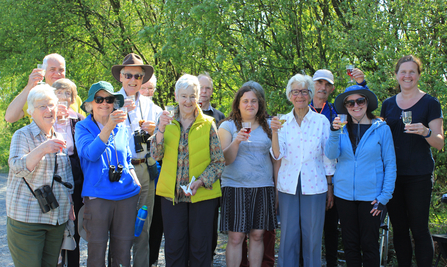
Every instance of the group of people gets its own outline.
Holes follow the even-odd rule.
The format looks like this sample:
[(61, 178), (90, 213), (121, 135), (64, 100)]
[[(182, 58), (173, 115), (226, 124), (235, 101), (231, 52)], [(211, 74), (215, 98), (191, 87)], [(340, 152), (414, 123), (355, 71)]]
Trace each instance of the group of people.
[[(15, 132), (11, 141), (7, 198), (7, 226), (8, 244), (15, 266), (57, 266), (67, 220), (83, 220), (77, 228), (86, 233), (88, 244), (88, 266), (105, 266), (106, 256), (110, 266), (130, 266), (132, 250), (134, 266), (149, 266), (156, 261), (162, 233), (164, 232), (166, 266), (211, 266), (218, 230), (227, 232), (226, 266), (273, 266), (275, 261), (275, 230), (278, 226), (276, 209), (280, 210), (281, 230), (278, 266), (321, 266), (322, 242), (324, 233), (327, 266), (337, 266), (337, 226), (340, 221), (347, 266), (376, 266), (380, 265), (378, 241), (380, 217), (386, 206), (393, 226), (394, 242), (399, 266), (411, 266), (413, 251), (409, 230), (413, 234), (417, 266), (431, 266), (434, 252), (428, 222), (434, 164), (430, 148), (442, 149), (444, 144), (442, 111), (438, 100), (417, 88), (423, 65), (415, 56), (405, 56), (398, 61), (395, 71), (399, 92), (382, 103), (381, 118), (372, 113), (379, 107), (376, 95), (367, 87), (362, 70), (352, 70), (356, 83), (337, 96), (333, 105), (327, 100), (334, 89), (334, 76), (329, 70), (319, 69), (312, 77), (296, 73), (288, 82), (285, 93), (294, 108), (282, 117), (267, 115), (265, 92), (259, 83), (252, 81), (243, 84), (236, 93), (228, 117), (210, 105), (214, 82), (208, 74), (181, 76), (175, 84), (175, 112), (164, 111), (152, 101), (156, 80), (153, 67), (144, 63), (139, 55), (131, 53), (124, 58), (123, 63), (112, 67), (112, 76), (123, 85), (118, 92), (105, 80), (90, 86), (87, 99), (78, 101), (76, 85), (65, 77), (65, 62), (60, 55), (51, 54), (44, 59), (46, 84), (37, 84), (45, 77), (38, 69), (33, 70), (27, 86), (12, 102), (5, 115), (7, 121), (14, 122), (29, 113), (33, 122)], [(134, 238), (134, 225), (138, 209), (147, 206), (148, 216), (141, 235)], [(68, 253), (69, 266), (79, 266), (79, 249)], [(412, 123), (403, 124), (402, 111), (412, 111)], [(60, 101), (68, 101), (68, 108)], [(219, 206), (221, 214), (218, 228)]]

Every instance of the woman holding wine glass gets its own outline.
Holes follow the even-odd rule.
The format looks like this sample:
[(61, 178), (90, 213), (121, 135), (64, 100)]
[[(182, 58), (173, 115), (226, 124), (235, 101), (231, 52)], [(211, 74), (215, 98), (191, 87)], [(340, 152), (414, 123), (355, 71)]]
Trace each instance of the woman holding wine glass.
[[(333, 181), (335, 200), (338, 210), (347, 265), (352, 266), (380, 266), (380, 261), (378, 239), (379, 238), (380, 214), (392, 196), (396, 175), (396, 168), (394, 148), (390, 128), (386, 123), (371, 113), (378, 107), (377, 96), (365, 86), (354, 85), (347, 88), (344, 93), (338, 95), (334, 103), (337, 113), (347, 113), (347, 120), (342, 120), (337, 116), (333, 122), (329, 139), (326, 143), (325, 154), (330, 159), (338, 160)], [(347, 121), (345, 134), (339, 133)]]
[[(285, 117), (286, 121), (282, 126), (277, 116), (272, 119), (271, 126), (273, 131), (272, 140), (271, 154), (275, 160), (282, 159), (277, 179), (278, 198), (281, 220), (281, 240), (278, 258), (278, 266), (300, 266), (300, 253), (303, 252), (304, 267), (321, 266), (321, 253), (323, 226), (326, 207), (331, 208), (333, 204), (332, 177), (335, 170), (335, 161), (328, 159), (324, 154), (324, 147), (329, 135), (330, 128), (329, 121), (324, 115), (311, 111), (308, 105), (314, 94), (314, 83), (310, 76), (298, 74), (289, 79), (286, 90), (286, 95), (295, 107)], [(300, 239), (304, 248), (300, 248), (301, 244)]]
[[(391, 222), (393, 226), (394, 245), (399, 266), (411, 266), (412, 258), (412, 244), (410, 234), (410, 228), (414, 239), (416, 261), (418, 266), (431, 266), (433, 259), (434, 249), (428, 225), (429, 217), (429, 210), (433, 180), (434, 162), (430, 148), (433, 147), (440, 150), (444, 147), (443, 115), (439, 101), (418, 88), (418, 84), (422, 70), (422, 64), (420, 60), (412, 55), (401, 57), (395, 66), (395, 75), (400, 92), (396, 95), (385, 100), (382, 106), (381, 115), (390, 127), (393, 135), (397, 165), (397, 178), (393, 197), (387, 206)], [(405, 125), (402, 119), (402, 111), (412, 111), (412, 124)]]
[(63, 240), (65, 225), (69, 219), (74, 220), (75, 216), (72, 205), (73, 179), (65, 143), (59, 134), (55, 132), (53, 127), (57, 112), (57, 98), (52, 87), (48, 85), (37, 85), (29, 94), (27, 100), (29, 104), (27, 111), (31, 114), (33, 119), (32, 123), (17, 130), (12, 137), (8, 162), (9, 166), (9, 173), (6, 192), (6, 209), (7, 217), (6, 222), (8, 247), (15, 266), (19, 267), (36, 266), (56, 266), (61, 245)]
[(125, 266), (130, 266), (131, 253), (130, 253), (134, 238), (134, 226), (137, 213), (136, 209), (141, 186), (131, 162), (131, 153), (128, 140), (128, 132), (122, 122), (126, 121), (126, 113), (120, 110), (115, 110), (114, 106), (122, 107), (124, 103), (124, 98), (122, 94), (114, 92), (113, 86), (109, 82), (101, 81), (90, 86), (87, 98), (81, 107), (88, 114), (87, 118), (76, 124), (75, 142), (84, 176), (82, 195), (84, 203), (84, 212), (78, 216), (83, 216), (83, 225), (88, 241), (88, 251), (87, 266), (105, 266), (105, 255), (109, 238), (109, 250), (112, 267)]
[[(77, 214), (83, 205), (81, 194), (83, 181), (83, 174), (81, 169), (80, 162), (74, 142), (75, 140), (75, 127), (76, 123), (84, 119), (84, 116), (76, 112), (70, 107), (75, 101), (77, 97), (77, 87), (70, 79), (62, 78), (54, 82), (53, 86), (55, 89), (55, 93), (59, 100), (59, 104), (62, 100), (68, 104), (67, 106), (58, 105), (57, 119), (55, 125), (55, 131), (61, 133), (65, 140), (68, 154), (71, 164), (74, 183), (74, 191), (72, 196), (73, 200), (75, 214)], [(75, 233), (74, 237), (77, 244), (75, 250), (67, 251), (68, 265), (70, 267), (75, 267), (79, 266), (79, 243), (80, 237), (78, 231), (78, 218), (76, 218), (74, 222), (75, 226)], [(66, 116), (66, 123), (62, 124), (58, 123), (62, 116)]]
[(260, 92), (251, 86), (242, 86), (236, 93), (232, 106), (232, 110), (228, 117), (220, 124), (219, 133), (226, 164), (222, 177), (221, 231), (229, 231), (226, 252), (226, 265), (232, 267), (239, 267), (242, 260), (242, 244), (247, 233), (249, 237), (249, 258), (250, 266), (261, 266), (263, 258), (264, 246), (263, 237), (264, 231), (271, 231), (275, 229), (277, 224), (275, 206), (275, 190), (273, 176), (273, 163), (268, 151), (271, 146), (271, 130), (266, 118), (265, 101)]
[(165, 250), (166, 266), (210, 266), (212, 261), (212, 246), (214, 213), (221, 195), (220, 177), (225, 165), (221, 147), (213, 117), (204, 115), (197, 103), (200, 93), (200, 83), (196, 76), (185, 74), (175, 84), (175, 98), (178, 104), (172, 118), (167, 110), (163, 111), (155, 130), (155, 137), (151, 141), (151, 155), (157, 161), (164, 160), (157, 185), (156, 194), (162, 197), (161, 206), (165, 239)]

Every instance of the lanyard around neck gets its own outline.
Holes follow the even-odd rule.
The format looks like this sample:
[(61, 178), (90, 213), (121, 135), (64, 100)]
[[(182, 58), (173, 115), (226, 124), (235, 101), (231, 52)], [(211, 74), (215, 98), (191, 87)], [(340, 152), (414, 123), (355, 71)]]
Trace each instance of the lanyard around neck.
[[(113, 137), (113, 143), (116, 155), (116, 158), (117, 166), (119, 165), (117, 151), (116, 146), (115, 135), (113, 131), (113, 129), (111, 133)], [(109, 167), (111, 164), (111, 162), (108, 156), (107, 147), (106, 150), (106, 155)], [(99, 126), (93, 116), (92, 115), (92, 119), (94, 123), (95, 123), (101, 133), (101, 130)]]
[(322, 107), (319, 113), (318, 111), (317, 111), (315, 107), (312, 106), (314, 105), (310, 105), (312, 109), (316, 112), (320, 114), (322, 113), (326, 104), (326, 102), (325, 102)]
[[(138, 100), (138, 107), (135, 108), (138, 108), (139, 106), (141, 118), (143, 121), (144, 117), (143, 119), (143, 114), (142, 112), (140, 98)], [(130, 118), (129, 113), (127, 113), (127, 118), (129, 122), (130, 126), (132, 124)]]

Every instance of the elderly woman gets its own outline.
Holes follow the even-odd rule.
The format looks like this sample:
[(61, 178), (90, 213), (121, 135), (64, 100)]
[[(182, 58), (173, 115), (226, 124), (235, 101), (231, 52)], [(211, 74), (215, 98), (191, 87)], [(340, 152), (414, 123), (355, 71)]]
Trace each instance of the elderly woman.
[[(411, 266), (412, 258), (412, 243), (410, 235), (410, 228), (414, 239), (416, 260), (418, 266), (431, 266), (434, 252), (433, 244), (428, 225), (434, 166), (434, 162), (431, 151), (431, 147), (441, 150), (444, 146), (443, 116), (441, 106), (438, 100), (418, 88), (422, 67), (421, 61), (410, 54), (401, 58), (396, 64), (395, 73), (400, 93), (385, 100), (382, 106), (381, 115), (390, 127), (393, 135), (397, 167), (397, 177), (393, 197), (387, 206), (391, 222), (393, 226), (393, 240), (399, 266)], [(406, 126), (402, 120), (402, 111), (412, 111), (412, 122)]]
[[(55, 93), (59, 100), (59, 101), (67, 101), (69, 107), (68, 111), (65, 105), (58, 105), (58, 119), (59, 121), (62, 115), (69, 119), (69, 120), (62, 124), (56, 122), (55, 127), (56, 132), (61, 133), (66, 143), (67, 153), (70, 159), (74, 183), (73, 201), (75, 214), (79, 214), (78, 213), (83, 204), (81, 195), (83, 180), (83, 175), (74, 142), (75, 127), (76, 123), (84, 119), (84, 116), (74, 111), (71, 107), (77, 98), (77, 87), (70, 79), (62, 78), (54, 82), (53, 85), (55, 89)], [(68, 265), (71, 267), (75, 267), (79, 266), (79, 243), (80, 237), (78, 231), (78, 218), (74, 221), (75, 227), (75, 233), (74, 237), (77, 245), (75, 249), (71, 251), (67, 251), (68, 261)]]
[(347, 114), (346, 131), (342, 135), (339, 130), (346, 121), (340, 121), (339, 117), (334, 119), (330, 137), (326, 144), (325, 154), (331, 159), (339, 159), (333, 179), (335, 200), (340, 218), (346, 261), (348, 266), (380, 266), (380, 257), (378, 240), (379, 236), (380, 219), (379, 215), (392, 196), (396, 175), (396, 168), (394, 148), (390, 128), (386, 123), (371, 113), (378, 107), (377, 96), (365, 86), (354, 85), (347, 88), (345, 92), (337, 96), (334, 104), (338, 113)]
[[(221, 227), (221, 231), (229, 231), (228, 242), (226, 252), (226, 260), (227, 266), (239, 267), (242, 260), (242, 245), (246, 234), (249, 234), (249, 258), (250, 266), (261, 266), (264, 252), (263, 234), (266, 230), (271, 231), (276, 228), (275, 191), (273, 176), (273, 166), (269, 151), (271, 144), (271, 130), (266, 118), (265, 107), (265, 101), (260, 91), (251, 86), (242, 86), (235, 95), (230, 116), (220, 125), (219, 133), (226, 162), (226, 167), (222, 175), (222, 185), (223, 189)], [(249, 133), (242, 125), (250, 121)]]
[(203, 114), (197, 103), (200, 87), (197, 77), (185, 73), (175, 84), (175, 98), (178, 104), (178, 108), (173, 118), (170, 117), (168, 112), (164, 111), (160, 117), (155, 136), (151, 141), (151, 155), (156, 160), (163, 160), (163, 163), (157, 186), (156, 194), (164, 197), (161, 204), (165, 237), (165, 248), (166, 266), (188, 266), (189, 259), (189, 266), (210, 266), (212, 258), (213, 213), (221, 193), (219, 178), (224, 168), (224, 159), (215, 124), (213, 118)]
[(60, 135), (54, 131), (53, 126), (56, 119), (58, 99), (54, 93), (53, 88), (48, 85), (38, 85), (29, 94), (27, 100), (29, 104), (27, 112), (32, 115), (33, 122), (15, 132), (11, 141), (9, 161), (10, 168), (7, 185), (6, 207), (7, 215), (7, 235), (10, 252), (15, 266), (27, 267), (32, 266), (56, 266), (66, 223), (69, 218), (74, 221), (74, 215), (71, 197), (73, 190), (66, 187), (61, 183), (68, 183), (73, 184), (73, 179), (65, 144)]
[(154, 72), (151, 77), (146, 83), (142, 84), (140, 89), (139, 91), (141, 95), (148, 97), (152, 99), (153, 96), (156, 90), (157, 79)]
[(110, 253), (112, 260), (112, 267), (125, 266), (130, 266), (130, 251), (134, 237), (134, 226), (137, 212), (136, 207), (140, 190), (140, 185), (131, 162), (131, 153), (128, 144), (128, 137), (126, 128), (122, 123), (126, 118), (126, 113), (120, 110), (114, 110), (114, 103), (120, 108), (125, 103), (122, 94), (114, 93), (111, 83), (101, 81), (92, 85), (87, 98), (81, 107), (85, 112), (90, 114), (86, 119), (76, 124), (75, 142), (84, 175), (84, 181), (82, 193), (85, 207), (83, 215), (83, 226), (87, 233), (88, 245), (88, 255), (87, 266), (105, 266), (105, 255), (108, 237), (110, 232)]
[(281, 220), (281, 240), (278, 258), (278, 266), (299, 266), (300, 252), (300, 242), (302, 238), (304, 266), (321, 266), (321, 254), (322, 236), (326, 203), (329, 209), (333, 204), (332, 176), (335, 170), (335, 163), (327, 158), (324, 154), (325, 144), (329, 136), (330, 126), (329, 122), (325, 116), (311, 111), (308, 105), (314, 94), (314, 84), (310, 76), (298, 74), (290, 79), (287, 85), (286, 94), (294, 107), (291, 112), (285, 115), (285, 121), (282, 127), (278, 117), (273, 117), (271, 127), (273, 131), (271, 153), (275, 160), (281, 159), (281, 164), (278, 175), (277, 182), (278, 197)]

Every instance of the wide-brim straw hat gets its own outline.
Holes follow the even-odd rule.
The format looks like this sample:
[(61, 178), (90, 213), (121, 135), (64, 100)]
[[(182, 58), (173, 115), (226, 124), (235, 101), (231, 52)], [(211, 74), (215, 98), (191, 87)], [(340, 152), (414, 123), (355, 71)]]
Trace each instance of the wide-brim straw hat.
[(378, 100), (376, 95), (370, 90), (366, 87), (364, 87), (360, 85), (352, 85), (354, 86), (349, 86), (345, 91), (337, 96), (334, 103), (335, 108), (338, 114), (347, 114), (348, 112), (344, 104), (345, 99), (350, 95), (354, 94), (358, 94), (363, 95), (366, 97), (368, 106), (367, 109), (369, 111), (374, 111), (378, 106)]
[(87, 99), (85, 100), (81, 106), (81, 108), (84, 112), (88, 113), (85, 109), (85, 103), (93, 101), (95, 96), (98, 91), (103, 90), (114, 96), (115, 96), (115, 98), (119, 100), (119, 107), (122, 107), (124, 104), (124, 99), (123, 95), (117, 92), (115, 94), (113, 86), (109, 83), (105, 81), (101, 81), (94, 84), (90, 87)]
[(121, 69), (127, 66), (130, 67), (141, 67), (144, 71), (144, 75), (142, 83), (146, 83), (152, 77), (154, 70), (155, 69), (151, 66), (146, 64), (145, 65), (142, 59), (139, 55), (133, 53), (129, 53), (124, 59), (122, 64), (120, 65), (114, 65), (111, 70), (113, 76), (118, 82), (122, 82), (120, 80), (120, 73)]

